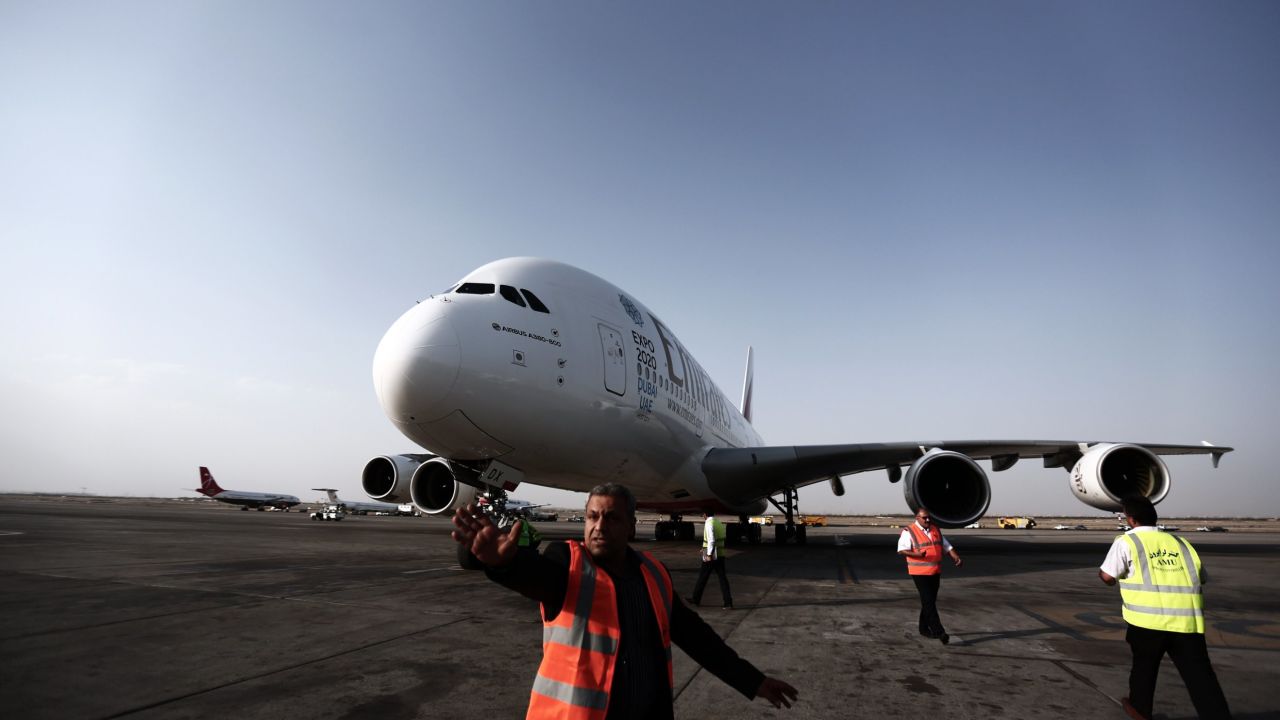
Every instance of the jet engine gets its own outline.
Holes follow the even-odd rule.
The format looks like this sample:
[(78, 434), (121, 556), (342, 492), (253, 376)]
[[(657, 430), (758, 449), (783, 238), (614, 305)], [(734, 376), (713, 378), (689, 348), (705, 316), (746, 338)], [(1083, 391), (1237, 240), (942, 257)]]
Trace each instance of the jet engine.
[(1121, 499), (1131, 495), (1143, 495), (1156, 504), (1166, 496), (1170, 488), (1170, 477), (1167, 467), (1161, 458), (1145, 448), (1136, 445), (1100, 443), (1088, 449), (1075, 464), (1070, 475), (1071, 490), (1079, 500), (1095, 508), (1108, 511), (1121, 511)]
[(409, 484), (409, 492), (412, 503), (423, 512), (429, 514), (451, 513), (460, 506), (473, 502), (476, 498), (479, 491), (472, 485), (459, 482), (453, 470), (447, 461), (442, 458), (436, 457), (421, 464), (414, 472)]
[(991, 493), (986, 474), (973, 459), (960, 453), (934, 448), (912, 464), (905, 475), (904, 492), (907, 504), (914, 513), (921, 507), (927, 508), (936, 524), (946, 528), (962, 527), (980, 519), (988, 509)]
[(414, 473), (422, 463), (436, 456), (427, 454), (406, 454), (400, 455), (375, 457), (366, 464), (362, 474), (362, 488), (370, 498), (380, 501), (402, 503), (410, 500), (410, 481)]

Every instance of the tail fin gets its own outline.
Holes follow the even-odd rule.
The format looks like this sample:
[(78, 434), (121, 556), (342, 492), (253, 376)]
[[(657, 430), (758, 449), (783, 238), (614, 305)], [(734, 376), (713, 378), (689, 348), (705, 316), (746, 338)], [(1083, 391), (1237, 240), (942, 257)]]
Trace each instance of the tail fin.
[(752, 401), (753, 379), (753, 350), (749, 345), (740, 409), (741, 413), (746, 420), (750, 423), (752, 419)]
[(216, 496), (224, 491), (216, 482), (207, 467), (200, 466), (201, 488), (196, 491), (209, 497)]
[(337, 496), (336, 488), (312, 488), (312, 490), (319, 491), (323, 491), (327, 493), (329, 503), (333, 504), (337, 504), (340, 502)]

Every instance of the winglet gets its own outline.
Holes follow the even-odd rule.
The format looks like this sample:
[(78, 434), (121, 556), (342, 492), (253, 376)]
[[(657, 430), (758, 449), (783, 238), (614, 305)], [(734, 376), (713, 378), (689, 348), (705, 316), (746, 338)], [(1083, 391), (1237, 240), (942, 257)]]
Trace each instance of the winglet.
[(746, 420), (750, 423), (752, 419), (752, 401), (753, 379), (753, 349), (749, 345), (740, 409), (741, 413)]

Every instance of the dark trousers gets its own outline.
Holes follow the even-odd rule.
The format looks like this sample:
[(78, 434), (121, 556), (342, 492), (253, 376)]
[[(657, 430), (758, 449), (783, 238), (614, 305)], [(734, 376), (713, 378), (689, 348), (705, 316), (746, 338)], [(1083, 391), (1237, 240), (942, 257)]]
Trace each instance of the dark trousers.
[(1156, 681), (1163, 655), (1167, 652), (1180, 674), (1200, 718), (1214, 720), (1227, 719), (1231, 717), (1228, 705), (1208, 656), (1204, 635), (1200, 633), (1183, 633), (1155, 630), (1129, 625), (1125, 637), (1132, 650), (1133, 660), (1130, 676), (1130, 703), (1137, 710), (1149, 718), (1152, 713)]
[(921, 603), (921, 609), (919, 619), (919, 630), (922, 635), (931, 636), (940, 636), (945, 634), (936, 606), (936, 601), (940, 586), (940, 574), (935, 575), (911, 575), (920, 597)]
[(703, 561), (698, 579), (696, 583), (692, 598), (695, 605), (700, 603), (707, 582), (713, 569), (718, 576), (724, 607), (731, 607), (733, 603), (729, 583), (727, 577), (724, 558), (718, 556), (714, 561)]

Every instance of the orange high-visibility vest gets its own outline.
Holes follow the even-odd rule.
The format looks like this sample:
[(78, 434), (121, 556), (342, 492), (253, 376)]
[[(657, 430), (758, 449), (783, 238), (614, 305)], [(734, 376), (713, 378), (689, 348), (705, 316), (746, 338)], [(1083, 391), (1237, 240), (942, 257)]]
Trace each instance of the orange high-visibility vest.
[(941, 531), (938, 527), (931, 525), (927, 533), (913, 522), (906, 527), (911, 535), (913, 550), (924, 550), (926, 554), (923, 559), (911, 558), (906, 558), (909, 575), (937, 575), (941, 573), (941, 560), (943, 552)]
[[(547, 621), (544, 607), (543, 658), (533, 685), (527, 716), (528, 720), (549, 718), (564, 719), (602, 720), (606, 716), (621, 633), (614, 582), (608, 574), (596, 566), (580, 541), (567, 541), (570, 553), (568, 582), (563, 605), (553, 620)], [(670, 646), (670, 619), (674, 595), (671, 579), (665, 568), (649, 552), (641, 552), (641, 570), (661, 635), (669, 682), (673, 688), (673, 671)]]

